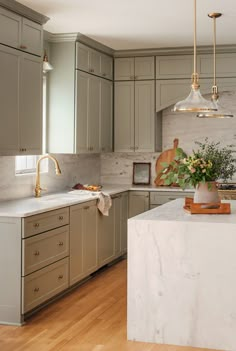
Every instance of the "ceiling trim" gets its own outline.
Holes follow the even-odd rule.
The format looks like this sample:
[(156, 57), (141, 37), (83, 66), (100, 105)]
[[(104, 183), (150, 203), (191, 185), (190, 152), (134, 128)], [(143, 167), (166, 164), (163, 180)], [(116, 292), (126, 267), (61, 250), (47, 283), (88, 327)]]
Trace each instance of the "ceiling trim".
[(12, 11), (27, 18), (42, 25), (46, 23), (50, 18), (39, 13), (35, 11), (30, 8), (25, 6), (18, 2), (13, 0), (0, 0), (0, 6)]

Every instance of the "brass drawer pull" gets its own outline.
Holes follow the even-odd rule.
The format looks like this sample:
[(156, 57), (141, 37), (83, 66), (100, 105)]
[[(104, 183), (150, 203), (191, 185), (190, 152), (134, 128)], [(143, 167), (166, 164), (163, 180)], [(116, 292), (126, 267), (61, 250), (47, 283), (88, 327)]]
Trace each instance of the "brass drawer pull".
[(34, 292), (39, 292), (39, 287), (35, 287), (34, 290)]
[(40, 254), (40, 252), (39, 251), (35, 251), (34, 254), (35, 256), (39, 256)]
[(59, 281), (61, 279), (63, 279), (63, 274), (60, 274), (58, 277)]
[(61, 240), (58, 244), (59, 246), (63, 246), (64, 244)]
[(82, 209), (87, 210), (89, 209), (89, 206), (87, 206)]
[(34, 228), (38, 228), (39, 227), (39, 223), (34, 223), (33, 227), (34, 225)]
[(59, 220), (63, 220), (64, 217), (61, 215), (57, 218), (59, 218)]
[(27, 48), (28, 47), (22, 44), (21, 46), (20, 44), (20, 49), (26, 50)]

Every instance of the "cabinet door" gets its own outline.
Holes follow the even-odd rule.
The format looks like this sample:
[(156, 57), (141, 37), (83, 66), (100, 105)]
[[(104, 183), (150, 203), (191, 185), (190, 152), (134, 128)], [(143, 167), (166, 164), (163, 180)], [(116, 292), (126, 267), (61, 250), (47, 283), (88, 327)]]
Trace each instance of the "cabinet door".
[(0, 155), (15, 155), (19, 154), (19, 85), (19, 76), (20, 62), (21, 60), (19, 51), (9, 48), (0, 45), (0, 75), (1, 79), (0, 92), (0, 104), (1, 108), (0, 129)]
[(156, 79), (166, 79), (187, 78), (191, 79), (191, 75), (193, 70), (193, 59), (192, 55), (179, 55), (177, 56), (162, 56), (156, 57)]
[(102, 215), (98, 210), (98, 259), (99, 265), (100, 267), (112, 261), (115, 257), (115, 232), (114, 219), (115, 219), (114, 215), (115, 215), (114, 207), (113, 204), (109, 211), (109, 216), (106, 216)]
[(116, 58), (114, 62), (115, 64), (115, 80), (134, 80), (134, 58)]
[(83, 265), (84, 275), (88, 275), (96, 270), (98, 266), (97, 249), (97, 208), (95, 204), (86, 206), (83, 207), (83, 261)]
[(89, 87), (89, 78), (90, 76), (86, 73), (77, 70), (76, 73), (76, 149), (77, 153), (82, 152), (88, 152), (88, 121)]
[(109, 81), (102, 79), (101, 82), (101, 104), (100, 121), (100, 125), (99, 129), (100, 133), (100, 151), (105, 152), (112, 152), (112, 148), (113, 144), (112, 142), (113, 130), (113, 122), (112, 124), (113, 118), (113, 83)]
[(139, 191), (130, 191), (129, 194), (129, 218), (130, 218), (146, 211), (149, 210), (149, 192)]
[(126, 192), (121, 195), (121, 253), (123, 254), (127, 252), (127, 229), (128, 211), (128, 192)]
[(21, 16), (20, 16), (1, 7), (0, 8), (0, 43), (3, 44), (16, 48), (19, 48), (20, 43), (21, 31)]
[(121, 255), (121, 196), (119, 195), (120, 196), (115, 196), (112, 200), (112, 204), (114, 207), (114, 222), (115, 240), (115, 257), (117, 257)]
[(140, 81), (135, 83), (135, 151), (142, 152), (155, 152), (155, 132), (154, 128), (155, 116), (154, 91), (154, 81)]
[(101, 55), (98, 51), (91, 49), (90, 48), (89, 55), (89, 72), (99, 76), (101, 75)]
[(78, 42), (76, 44), (76, 69), (83, 70), (81, 71), (89, 72), (89, 55), (90, 49), (86, 46)]
[(101, 76), (107, 79), (112, 80), (113, 78), (113, 61), (112, 57), (105, 55), (101, 55)]
[(81, 280), (84, 276), (83, 263), (83, 210), (84, 205), (83, 204), (70, 207), (70, 273), (69, 282), (70, 286)]
[(20, 48), (30, 53), (35, 55), (40, 56), (42, 55), (43, 41), (43, 30), (41, 25), (25, 18), (23, 18), (22, 27), (22, 31), (21, 44)]
[[(227, 54), (217, 54), (216, 61), (216, 70), (217, 76), (218, 78), (222, 77), (235, 77), (236, 75), (235, 67), (236, 61), (236, 54), (234, 53), (229, 53)], [(213, 60), (212, 55), (208, 55), (206, 54), (204, 55), (199, 55), (198, 58), (198, 65), (199, 67), (198, 72), (200, 76), (200, 78), (204, 78), (207, 77), (212, 78), (213, 76)]]
[(100, 111), (101, 99), (100, 92), (101, 86), (100, 79), (97, 77), (90, 75), (89, 80), (89, 86), (88, 107), (88, 140), (89, 150), (92, 152), (99, 152), (99, 131)]
[(115, 152), (130, 152), (134, 151), (134, 82), (115, 82), (115, 95), (114, 118), (114, 122), (115, 144)]
[(135, 80), (139, 80), (154, 79), (154, 57), (135, 57)]
[(23, 148), (27, 155), (31, 154), (36, 155), (42, 153), (42, 64), (41, 59), (27, 54), (22, 54), (22, 58), (20, 72), (20, 148)]

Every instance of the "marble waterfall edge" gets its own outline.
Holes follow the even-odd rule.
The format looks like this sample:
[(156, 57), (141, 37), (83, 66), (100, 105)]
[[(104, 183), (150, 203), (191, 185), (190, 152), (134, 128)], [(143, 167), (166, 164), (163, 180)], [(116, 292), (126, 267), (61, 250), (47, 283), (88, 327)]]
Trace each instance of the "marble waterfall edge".
[(183, 212), (183, 200), (179, 199), (130, 219), (128, 225), (128, 339), (161, 344), (168, 344), (234, 351), (236, 350), (236, 339), (235, 335), (236, 327), (236, 259), (235, 255), (236, 239), (236, 201), (231, 201), (232, 215), (206, 215), (192, 216)]

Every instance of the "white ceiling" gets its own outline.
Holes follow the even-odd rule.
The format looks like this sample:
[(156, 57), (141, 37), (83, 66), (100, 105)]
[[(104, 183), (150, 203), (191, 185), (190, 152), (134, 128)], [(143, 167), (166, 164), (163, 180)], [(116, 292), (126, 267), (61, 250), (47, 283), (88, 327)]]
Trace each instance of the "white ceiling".
[[(192, 46), (193, 42), (193, 0), (76, 0), (19, 0), (19, 2), (49, 17), (50, 21), (43, 27), (50, 32), (55, 33), (68, 33), (79, 32), (92, 38), (116, 50), (186, 46)], [(236, 44), (236, 0), (197, 0), (197, 45), (212, 45), (212, 20), (208, 18), (207, 14), (211, 12), (220, 12), (224, 15), (217, 20), (217, 44)]]

